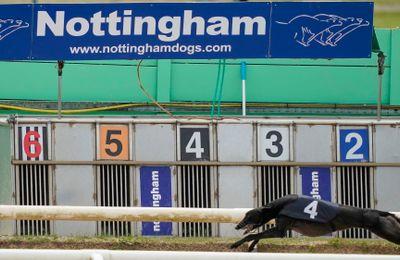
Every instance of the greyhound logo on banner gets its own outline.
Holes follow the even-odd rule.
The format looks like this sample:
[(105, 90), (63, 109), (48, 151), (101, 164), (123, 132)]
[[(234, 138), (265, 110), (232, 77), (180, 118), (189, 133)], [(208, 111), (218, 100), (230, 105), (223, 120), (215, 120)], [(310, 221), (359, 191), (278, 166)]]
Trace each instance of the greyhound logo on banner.
[(280, 2), (273, 4), (271, 19), (271, 37), (270, 52), (271, 58), (345, 58), (352, 55), (365, 58), (371, 56), (373, 26), (373, 3), (363, 2), (326, 2), (322, 3), (302, 2)]
[(1, 19), (0, 17), (0, 41), (7, 37), (9, 35), (20, 29), (29, 27), (29, 23), (25, 22), (21, 20), (7, 19)]
[(323, 46), (330, 46), (334, 47), (346, 36), (361, 27), (369, 26), (370, 22), (359, 18), (350, 17), (344, 18), (343, 17), (331, 14), (318, 14), (314, 16), (303, 14), (295, 17), (288, 22), (287, 23), (278, 21), (276, 23), (290, 26), (294, 31), (294, 40), (305, 47), (310, 47), (312, 42), (317, 43)]

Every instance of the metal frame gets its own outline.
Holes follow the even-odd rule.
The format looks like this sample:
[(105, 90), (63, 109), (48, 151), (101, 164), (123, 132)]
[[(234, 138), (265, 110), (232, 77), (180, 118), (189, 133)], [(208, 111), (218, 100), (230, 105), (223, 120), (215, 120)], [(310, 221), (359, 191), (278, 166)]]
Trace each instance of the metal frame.
[[(64, 116), (60, 119), (53, 116), (29, 117), (25, 116), (11, 117), (7, 116), (1, 117), (0, 115), (0, 124), (9, 124), (10, 122), (23, 123), (110, 123), (108, 124), (117, 123), (121, 124), (132, 123), (152, 124), (156, 123), (171, 124), (200, 125), (209, 124), (216, 121), (209, 120), (211, 119), (198, 117), (192, 118), (185, 117), (170, 119), (172, 118), (158, 117), (154, 116), (146, 118), (119, 117), (111, 118)], [(329, 118), (323, 119), (275, 117), (270, 119), (264, 118), (243, 118), (233, 117), (218, 120), (218, 123), (247, 124), (255, 123), (273, 125), (288, 125), (292, 124), (317, 125), (331, 125), (354, 126), (377, 125), (400, 125), (400, 119), (386, 119), (376, 120), (376, 118), (371, 118), (357, 119), (349, 117), (350, 118)]]
[[(138, 119), (126, 118), (118, 119), (72, 118), (63, 118), (59, 120), (54, 118), (41, 118), (37, 120), (26, 118), (17, 118), (15, 124), (9, 123), (12, 129), (10, 136), (15, 139), (11, 149), (14, 155), (18, 155), (18, 142), (16, 132), (20, 124), (41, 124), (46, 123), (49, 138), (48, 151), (49, 160), (43, 161), (32, 161), (12, 160), (13, 175), (15, 184), (19, 182), (17, 173), (19, 164), (35, 168), (35, 165), (44, 165), (49, 171), (51, 200), (50, 205), (54, 203), (54, 167), (58, 165), (93, 165), (97, 173), (102, 165), (128, 165), (131, 172), (131, 188), (130, 199), (133, 205), (137, 205), (137, 199), (140, 199), (140, 190), (137, 172), (140, 166), (149, 165), (162, 165), (171, 166), (172, 180), (172, 191), (174, 195), (173, 203), (175, 207), (179, 202), (179, 176), (182, 166), (189, 165), (200, 169), (204, 166), (209, 166), (212, 179), (212, 204), (215, 208), (218, 204), (218, 166), (253, 166), (255, 194), (260, 192), (258, 179), (261, 167), (268, 166), (277, 166), (290, 167), (293, 176), (292, 189), (295, 193), (298, 188), (295, 184), (299, 182), (297, 166), (324, 166), (331, 167), (332, 177), (332, 198), (337, 201), (341, 195), (337, 194), (339, 167), (345, 166), (352, 167), (369, 167), (371, 174), (370, 186), (372, 200), (371, 207), (375, 206), (376, 191), (375, 182), (375, 167), (400, 167), (400, 162), (390, 163), (375, 163), (374, 141), (375, 143), (374, 129), (375, 125), (400, 125), (400, 121), (392, 120), (384, 120), (378, 121), (366, 119), (362, 120), (317, 120), (303, 119), (299, 120), (281, 119), (274, 120), (266, 119), (226, 119), (218, 121), (218, 123), (235, 124), (253, 124), (253, 162), (224, 162), (214, 161), (218, 158), (217, 141), (217, 124), (204, 119)], [(52, 160), (54, 156), (53, 152), (54, 145), (52, 123), (95, 123), (96, 127), (95, 155), (98, 159), (99, 136), (99, 123), (110, 124), (129, 124), (129, 144), (130, 160), (124, 161), (109, 161), (103, 160), (81, 161), (68, 161)], [(175, 128), (175, 135), (174, 150), (177, 161), (137, 161), (134, 152), (135, 136), (135, 123), (148, 123), (171, 123)], [(332, 147), (332, 162), (294, 162), (295, 134), (296, 124), (305, 124), (332, 125), (332, 143), (337, 142)], [(274, 161), (262, 162), (258, 161), (258, 136), (260, 123), (272, 126), (289, 126), (289, 153), (290, 161)], [(343, 163), (338, 161), (340, 157), (339, 129), (350, 128), (368, 128), (369, 138), (369, 146), (370, 162)], [(180, 131), (181, 127), (208, 127), (210, 139), (210, 161), (180, 161)], [(139, 234), (140, 224), (132, 223), (132, 234)], [(14, 185), (14, 197), (16, 204), (18, 199), (18, 187)], [(218, 224), (213, 225), (213, 236), (219, 233)], [(174, 236), (179, 229), (173, 224)], [(54, 222), (51, 220), (51, 233), (54, 229)], [(256, 198), (254, 203), (257, 204), (258, 198)]]
[(111, 161), (107, 160), (79, 161), (56, 160), (40, 161), (32, 161), (12, 160), (11, 163), (13, 165), (20, 165), (24, 164), (31, 165), (37, 164), (50, 165), (58, 166), (56, 165), (91, 165), (95, 166), (102, 165), (119, 165), (142, 166), (158, 165), (171, 166), (183, 166), (187, 165), (210, 166), (251, 166), (255, 167), (260, 166), (281, 166), (304, 167), (308, 166), (321, 167), (356, 166), (381, 167), (400, 167), (400, 162), (392, 163), (361, 162), (350, 163), (338, 162), (284, 162), (286, 161), (278, 162), (229, 162), (207, 161), (133, 161)]

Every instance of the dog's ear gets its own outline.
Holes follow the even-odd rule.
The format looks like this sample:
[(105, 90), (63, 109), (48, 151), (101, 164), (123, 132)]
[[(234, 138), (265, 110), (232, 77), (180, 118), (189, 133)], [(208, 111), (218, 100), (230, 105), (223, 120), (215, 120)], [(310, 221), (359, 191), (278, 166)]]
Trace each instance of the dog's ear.
[(262, 212), (267, 212), (273, 209), (275, 207), (270, 203), (266, 204), (266, 205), (262, 207)]

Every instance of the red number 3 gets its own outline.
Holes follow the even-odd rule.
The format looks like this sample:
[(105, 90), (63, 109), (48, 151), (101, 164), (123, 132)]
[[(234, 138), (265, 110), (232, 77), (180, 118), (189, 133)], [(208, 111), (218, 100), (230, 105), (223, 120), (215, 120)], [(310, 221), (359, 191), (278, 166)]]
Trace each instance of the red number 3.
[[(38, 132), (34, 131), (31, 131), (27, 132), (24, 138), (24, 150), (28, 158), (35, 158), (39, 157), (42, 151), (42, 148), (40, 143), (39, 142), (40, 135)], [(34, 152), (32, 154), (31, 147), (32, 146), (33, 146), (33, 150)], [(34, 137), (32, 141), (31, 139), (32, 135)]]

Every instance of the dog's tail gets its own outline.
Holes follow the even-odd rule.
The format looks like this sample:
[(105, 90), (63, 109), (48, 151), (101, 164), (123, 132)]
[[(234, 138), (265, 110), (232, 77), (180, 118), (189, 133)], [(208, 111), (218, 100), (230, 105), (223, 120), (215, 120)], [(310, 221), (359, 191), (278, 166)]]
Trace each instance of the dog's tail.
[(390, 216), (394, 217), (398, 222), (400, 225), (400, 212), (389, 212), (377, 210), (374, 211), (378, 212), (379, 215), (383, 217)]
[(392, 213), (399, 223), (400, 223), (400, 212), (394, 212), (396, 213)]
[[(400, 212), (386, 212), (386, 215), (390, 215), (390, 216), (394, 217), (394, 220), (395, 218), (400, 225)], [(385, 212), (381, 212), (379, 213), (383, 213)], [(379, 215), (383, 216), (382, 214)]]

